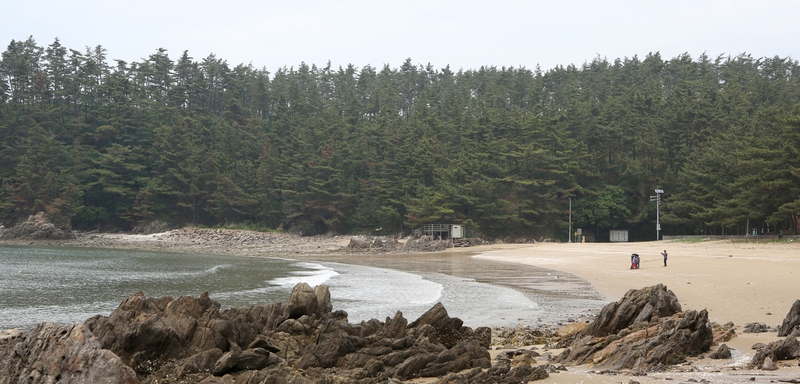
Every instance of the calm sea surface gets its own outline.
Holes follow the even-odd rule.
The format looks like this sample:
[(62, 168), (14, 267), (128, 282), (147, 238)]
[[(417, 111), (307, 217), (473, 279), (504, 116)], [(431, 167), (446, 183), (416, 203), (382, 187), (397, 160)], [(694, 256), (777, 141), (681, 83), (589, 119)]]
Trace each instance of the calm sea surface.
[(334, 310), (342, 309), (348, 312), (350, 323), (374, 318), (383, 321), (399, 310), (411, 322), (438, 302), (442, 302), (451, 316), (460, 318), (469, 326), (515, 325), (518, 318), (534, 318), (540, 311), (536, 304), (519, 292), (511, 289), (435, 273), (417, 274), (385, 269), (325, 262), (315, 263), (275, 258), (262, 258), (215, 255), (91, 249), (0, 246), (0, 329), (17, 328), (26, 331), (42, 321), (63, 324), (80, 323), (97, 314), (108, 315), (126, 298), (140, 291), (151, 297), (191, 295), (198, 296), (205, 291), (225, 309), (277, 302), (286, 302), (293, 287), (301, 281), (313, 286), (324, 284), (329, 286)]

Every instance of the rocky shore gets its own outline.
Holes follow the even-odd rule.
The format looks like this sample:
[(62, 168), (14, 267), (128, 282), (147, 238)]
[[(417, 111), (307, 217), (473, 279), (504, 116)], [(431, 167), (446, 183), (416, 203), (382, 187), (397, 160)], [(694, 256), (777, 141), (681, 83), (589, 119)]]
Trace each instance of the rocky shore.
[[(709, 356), (713, 359), (731, 359), (730, 349), (720, 342), (736, 336), (709, 323), (706, 311), (683, 310), (674, 294), (662, 284), (628, 292), (624, 298), (603, 308), (599, 316), (591, 323), (575, 323), (555, 333), (526, 329), (514, 330), (464, 327), (460, 319), (449, 316), (445, 308), (439, 303), (411, 323), (399, 312), (383, 321), (374, 319), (356, 324), (348, 322), (347, 313), (332, 308), (328, 287), (299, 283), (287, 302), (221, 310), (219, 304), (207, 296), (149, 298), (140, 293), (128, 298), (109, 316), (98, 315), (81, 324), (66, 326), (44, 323), (27, 332), (0, 332), (0, 383), (24, 382), (29, 383), (235, 383), (397, 383), (427, 378), (434, 384), (465, 383), (526, 383), (569, 372), (574, 367), (592, 367), (591, 375), (631, 376), (630, 383), (638, 383), (646, 376), (699, 362), (715, 343), (718, 347)], [(786, 366), (785, 361), (800, 358), (798, 300), (784, 319), (780, 332), (787, 336), (781, 341), (752, 347), (758, 351), (747, 367), (770, 372)]]

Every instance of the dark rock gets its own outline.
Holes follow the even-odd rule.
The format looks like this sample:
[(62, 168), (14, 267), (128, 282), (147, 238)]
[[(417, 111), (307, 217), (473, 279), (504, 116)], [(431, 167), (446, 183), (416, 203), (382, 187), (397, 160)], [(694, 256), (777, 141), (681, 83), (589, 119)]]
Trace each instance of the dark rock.
[(72, 383), (90, 383), (95, 382), (118, 383), (136, 383), (136, 376), (133, 370), (124, 364), (120, 358), (110, 351), (104, 349), (83, 323), (64, 327), (43, 322), (30, 331), (19, 333), (0, 342), (0, 383), (53, 383), (57, 382)]
[(393, 319), (387, 318), (383, 330), (385, 337), (392, 338), (401, 338), (405, 336), (405, 331), (409, 322), (405, 319), (400, 311), (397, 311)]
[(451, 318), (444, 307), (441, 303), (438, 303), (408, 326), (409, 329), (417, 329), (418, 332), (425, 333), (424, 325), (429, 325), (433, 327), (433, 331), (430, 337), (433, 342), (442, 344), (449, 349), (456, 344), (459, 340), (466, 338), (475, 339), (488, 348), (491, 343), (491, 329), (482, 329), (477, 333), (469, 328), (463, 326), (463, 321), (457, 318)]
[(410, 357), (396, 367), (395, 378), (401, 380), (406, 380), (422, 376), (422, 371), (430, 364), (436, 360), (436, 354), (429, 353), (425, 354), (416, 354)]
[(327, 313), (331, 311), (332, 307), (330, 300), (330, 294), (327, 288), (321, 289), (313, 289), (306, 283), (299, 283), (293, 289), (288, 304), (288, 317), (292, 319), (297, 319), (303, 316), (321, 315), (323, 313)]
[(479, 369), (473, 369), (459, 373), (452, 373), (444, 376), (437, 380), (434, 384), (454, 384), (459, 383), (482, 384), (521, 383), (526, 383), (547, 378), (549, 374), (544, 367), (540, 366), (535, 367), (528, 365), (524, 365), (514, 368), (502, 366), (495, 366), (486, 371)]
[(793, 304), (790, 310), (787, 314), (778, 330), (778, 337), (785, 337), (791, 335), (796, 337), (800, 336), (800, 299), (797, 299)]
[[(485, 327), (474, 330), (464, 326), (460, 319), (449, 317), (443, 306), (439, 303), (410, 325), (400, 312), (384, 323), (374, 319), (356, 324), (347, 323), (347, 313), (340, 311), (332, 312), (328, 287), (320, 286), (313, 289), (306, 284), (297, 284), (287, 304), (277, 303), (219, 311), (219, 303), (210, 299), (206, 292), (198, 298), (186, 296), (178, 297), (147, 298), (141, 292), (124, 300), (117, 309), (108, 316), (95, 316), (82, 325), (97, 337), (95, 343), (122, 364), (132, 367), (141, 383), (214, 382), (234, 383), (391, 382), (414, 377), (443, 377), (455, 372), (468, 371), (478, 372), (491, 366), (488, 349), (491, 339), (491, 330)], [(15, 337), (10, 334), (0, 340), (0, 344)]]
[(761, 369), (766, 358), (770, 358), (771, 361), (775, 362), (781, 360), (788, 360), (800, 357), (800, 344), (796, 337), (789, 336), (782, 340), (769, 343), (766, 347), (759, 349), (751, 360), (750, 366), (757, 369)]
[(224, 354), (217, 360), (212, 368), (212, 373), (215, 375), (220, 376), (232, 371), (237, 365), (242, 352), (241, 348), (234, 344), (229, 351)]
[(268, 365), (269, 359), (269, 352), (262, 348), (252, 348), (242, 352), (236, 364), (237, 368), (240, 370), (259, 370), (264, 368)]
[(585, 335), (602, 336), (616, 333), (638, 322), (648, 322), (655, 318), (670, 316), (681, 311), (681, 307), (674, 293), (661, 284), (637, 290), (629, 290), (621, 300), (604, 307), (593, 322), (581, 333)]
[(716, 351), (713, 352), (709, 354), (709, 358), (714, 359), (730, 359), (731, 357), (731, 351), (729, 347), (728, 348), (726, 344), (721, 344)]
[[(712, 343), (712, 334), (706, 311), (690, 311), (674, 313), (666, 318), (665, 314), (680, 308), (674, 295), (660, 284), (637, 291), (630, 291), (618, 302), (607, 305), (595, 321), (602, 325), (591, 324), (585, 330), (580, 332), (566, 350), (552, 360), (553, 362), (575, 364), (589, 364), (613, 370), (623, 369), (644, 370), (654, 370), (661, 366), (683, 363), (688, 356), (696, 356), (708, 350)], [(617, 328), (622, 324), (629, 324), (624, 328)], [(617, 329), (613, 334), (605, 333)]]
[(761, 323), (747, 323), (744, 327), (743, 333), (763, 333), (768, 332), (770, 331), (769, 327), (765, 324)]
[(256, 348), (261, 348), (274, 353), (280, 352), (280, 348), (273, 345), (272, 342), (263, 335), (258, 335), (256, 339), (247, 346), (247, 349)]
[(7, 239), (69, 239), (73, 237), (71, 233), (71, 228), (69, 220), (55, 220), (60, 223), (54, 223), (46, 216), (44, 212), (40, 212), (29, 216), (26, 221), (18, 223), (14, 226), (10, 228), (5, 228), (0, 231), (0, 238)]

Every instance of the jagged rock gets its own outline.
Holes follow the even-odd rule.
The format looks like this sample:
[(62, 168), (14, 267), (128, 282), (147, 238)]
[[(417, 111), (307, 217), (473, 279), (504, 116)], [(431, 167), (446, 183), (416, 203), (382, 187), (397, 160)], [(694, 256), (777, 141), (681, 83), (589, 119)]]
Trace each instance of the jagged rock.
[(236, 345), (232, 345), (230, 350), (221, 356), (215, 363), (212, 368), (212, 373), (217, 376), (223, 375), (233, 370), (237, 366), (239, 359), (242, 354), (241, 348)]
[[(712, 333), (706, 310), (678, 312), (668, 317), (663, 315), (680, 308), (674, 294), (661, 284), (647, 288), (630, 291), (618, 302), (607, 305), (595, 321), (600, 325), (593, 323), (578, 334), (569, 347), (551, 361), (559, 363), (590, 364), (598, 367), (611, 369), (654, 370), (661, 366), (682, 363), (689, 356), (695, 356), (708, 350), (712, 343)], [(629, 324), (624, 328), (618, 328), (624, 324)]]
[(459, 383), (482, 384), (526, 383), (547, 378), (549, 375), (545, 367), (539, 366), (523, 365), (512, 368), (506, 364), (498, 364), (487, 370), (473, 369), (468, 371), (457, 373), (452, 373), (444, 376), (433, 383), (438, 384), (455, 384)]
[[(455, 372), (482, 370), (491, 366), (488, 349), (492, 331), (485, 327), (472, 330), (459, 319), (449, 317), (442, 304), (437, 304), (410, 325), (400, 312), (384, 323), (374, 319), (356, 324), (348, 324), (346, 312), (332, 310), (328, 288), (321, 285), (313, 289), (306, 284), (297, 284), (287, 304), (277, 303), (219, 311), (219, 304), (204, 293), (198, 298), (188, 296), (149, 298), (140, 293), (128, 297), (108, 317), (96, 316), (77, 326), (91, 336), (97, 351), (94, 365), (81, 371), (85, 375), (98, 375), (105, 371), (92, 372), (113, 362), (127, 370), (129, 377), (112, 382), (132, 382), (137, 379), (145, 384), (186, 382), (227, 383), (291, 382), (296, 383), (327, 382), (395, 382), (415, 377), (442, 377)], [(22, 336), (8, 331), (0, 341), (0, 350)], [(32, 377), (28, 382), (41, 382)]]
[(796, 337), (789, 336), (782, 340), (771, 342), (766, 346), (757, 350), (757, 351), (753, 358), (751, 359), (750, 366), (757, 369), (762, 368), (766, 358), (768, 358), (772, 361), (787, 360), (794, 359), (800, 356), (800, 344)]
[(681, 307), (674, 293), (662, 284), (637, 290), (633, 289), (628, 291), (622, 299), (604, 307), (596, 318), (582, 333), (594, 336), (604, 336), (615, 333), (638, 322), (648, 322), (654, 318), (670, 316), (681, 311)]
[(330, 300), (330, 294), (327, 288), (314, 290), (308, 284), (303, 282), (298, 284), (294, 287), (288, 303), (288, 317), (292, 319), (297, 319), (305, 315), (307, 316), (318, 315), (331, 311), (332, 307)]
[(256, 348), (262, 348), (270, 352), (276, 353), (280, 352), (280, 348), (274, 346), (272, 342), (267, 338), (263, 335), (258, 335), (256, 339), (247, 346), (247, 349)]
[(236, 365), (239, 370), (259, 370), (265, 368), (269, 362), (269, 352), (262, 348), (252, 348), (254, 349), (249, 349), (242, 352), (238, 360)]
[(384, 327), (383, 331), (385, 336), (389, 338), (401, 338), (405, 335), (405, 331), (408, 324), (408, 321), (405, 319), (400, 311), (397, 311), (394, 317), (390, 319), (387, 317)]
[(713, 333), (713, 341), (716, 343), (722, 343), (727, 342), (731, 340), (737, 336), (737, 335), (734, 329), (734, 324), (731, 322), (729, 322), (724, 325), (720, 325), (712, 322), (711, 326)]
[(721, 344), (716, 351), (715, 351), (708, 355), (712, 359), (730, 359), (731, 357), (731, 351), (729, 347), (725, 344)]
[(431, 336), (431, 340), (442, 344), (449, 348), (453, 346), (460, 340), (465, 338), (476, 339), (482, 346), (489, 347), (491, 343), (491, 329), (484, 327), (478, 328), (477, 332), (473, 331), (469, 328), (463, 326), (463, 321), (457, 318), (450, 318), (444, 306), (440, 303), (437, 304), (409, 325), (408, 328), (421, 328), (425, 325), (431, 325), (435, 331)]
[(136, 383), (136, 375), (131, 368), (123, 364), (122, 360), (110, 351), (101, 348), (100, 344), (84, 324), (78, 324), (64, 327), (48, 323), (41, 323), (31, 331), (19, 333), (0, 342), (0, 383), (29, 383), (33, 384), (62, 382), (67, 383), (92, 383), (96, 382), (115, 383)]
[(44, 212), (40, 212), (29, 216), (26, 221), (21, 222), (10, 228), (6, 228), (0, 231), (0, 238), (9, 239), (69, 239), (73, 237), (71, 233), (71, 227), (68, 220), (61, 220), (63, 223), (56, 225), (47, 218)]
[(97, 337), (103, 346), (120, 356), (126, 364), (132, 367), (139, 373), (147, 373), (158, 369), (164, 361), (182, 359), (211, 348), (228, 349), (227, 336), (213, 330), (210, 326), (220, 326), (211, 322), (219, 317), (219, 303), (209, 299), (207, 292), (202, 294), (200, 298), (182, 296), (176, 300), (170, 297), (164, 297), (157, 299), (147, 298), (140, 292), (123, 301), (118, 308), (107, 317), (97, 316), (87, 320), (86, 324)]
[(762, 333), (769, 332), (769, 328), (766, 324), (760, 323), (747, 323), (744, 327), (743, 333)]
[(800, 298), (793, 303), (793, 304), (790, 310), (787, 314), (778, 330), (778, 337), (793, 336), (797, 337), (800, 336)]

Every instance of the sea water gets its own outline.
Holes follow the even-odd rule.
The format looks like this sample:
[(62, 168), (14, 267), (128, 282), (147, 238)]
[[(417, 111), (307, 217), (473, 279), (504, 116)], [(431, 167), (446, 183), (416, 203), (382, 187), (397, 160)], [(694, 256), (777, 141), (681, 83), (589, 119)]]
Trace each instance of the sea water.
[(197, 297), (207, 290), (212, 299), (221, 303), (221, 309), (287, 301), (296, 283), (305, 282), (312, 286), (325, 284), (329, 287), (334, 310), (345, 310), (351, 323), (375, 318), (382, 321), (399, 311), (411, 322), (438, 302), (443, 304), (451, 316), (461, 318), (467, 326), (515, 325), (519, 317), (534, 319), (539, 309), (536, 304), (516, 290), (435, 273), (411, 273), (394, 270), (325, 262), (310, 262), (276, 258), (98, 249), (1, 246), (0, 251), (0, 329), (14, 328), (27, 330), (42, 322), (52, 322), (64, 325), (83, 322), (95, 315), (109, 315), (126, 298), (140, 291), (149, 297), (192, 295)]

